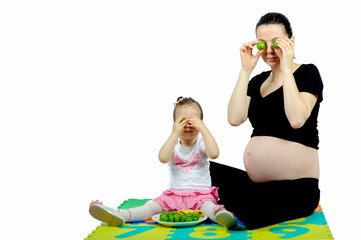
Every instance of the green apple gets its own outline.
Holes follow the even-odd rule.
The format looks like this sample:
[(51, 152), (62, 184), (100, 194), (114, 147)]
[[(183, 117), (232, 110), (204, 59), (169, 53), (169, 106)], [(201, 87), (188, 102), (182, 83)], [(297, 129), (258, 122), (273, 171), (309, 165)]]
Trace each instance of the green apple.
[(279, 48), (276, 41), (273, 42), (273, 46), (275, 49)]
[(258, 43), (257, 46), (258, 49), (261, 50), (265, 48), (265, 43), (261, 41), (261, 42)]

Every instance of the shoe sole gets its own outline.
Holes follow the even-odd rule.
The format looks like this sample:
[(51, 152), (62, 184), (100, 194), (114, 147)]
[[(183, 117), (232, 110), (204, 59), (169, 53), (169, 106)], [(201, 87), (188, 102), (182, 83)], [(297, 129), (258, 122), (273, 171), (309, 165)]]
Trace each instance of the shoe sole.
[(114, 215), (113, 213), (109, 212), (102, 207), (98, 205), (91, 205), (89, 209), (89, 213), (96, 219), (103, 222), (107, 223), (109, 226), (116, 227), (123, 225), (124, 222), (123, 221), (120, 217)]
[(237, 222), (234, 216), (230, 213), (224, 212), (222, 212), (218, 214), (217, 215), (215, 218), (216, 223), (221, 225), (227, 228), (227, 229), (237, 224)]

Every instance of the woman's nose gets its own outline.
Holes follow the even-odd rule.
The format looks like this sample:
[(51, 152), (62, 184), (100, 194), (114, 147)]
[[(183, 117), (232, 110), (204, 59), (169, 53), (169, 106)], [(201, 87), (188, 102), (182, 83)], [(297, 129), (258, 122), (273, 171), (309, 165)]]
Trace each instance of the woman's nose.
[(274, 49), (272, 45), (271, 44), (267, 44), (267, 48), (266, 46), (267, 50), (267, 53), (271, 53), (274, 52)]

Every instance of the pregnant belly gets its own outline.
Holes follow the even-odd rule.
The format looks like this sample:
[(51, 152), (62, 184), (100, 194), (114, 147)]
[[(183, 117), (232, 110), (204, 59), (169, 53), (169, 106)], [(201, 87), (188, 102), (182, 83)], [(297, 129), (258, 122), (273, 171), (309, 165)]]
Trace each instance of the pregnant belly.
[(319, 178), (319, 167), (318, 154), (317, 150), (298, 143), (293, 142), (273, 137), (263, 136), (252, 137), (246, 148), (244, 154), (244, 163), (247, 171), (251, 179), (256, 182), (263, 182), (277, 180), (285, 180), (309, 177), (314, 178)]

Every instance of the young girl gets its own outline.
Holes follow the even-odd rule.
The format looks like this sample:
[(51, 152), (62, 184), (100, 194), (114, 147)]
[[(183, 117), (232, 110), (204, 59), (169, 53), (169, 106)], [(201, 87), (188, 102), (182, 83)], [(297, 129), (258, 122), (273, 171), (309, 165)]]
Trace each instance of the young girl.
[[(111, 226), (120, 226), (127, 222), (143, 221), (163, 211), (176, 211), (182, 209), (202, 210), (204, 214), (217, 223), (228, 228), (235, 226), (237, 222), (234, 216), (222, 206), (217, 205), (218, 195), (218, 188), (211, 186), (211, 181), (208, 158), (215, 159), (219, 156), (219, 149), (217, 144), (207, 127), (203, 122), (203, 112), (200, 104), (191, 98), (187, 98), (179, 97), (174, 107), (173, 116), (174, 121), (172, 133), (160, 150), (159, 155), (159, 160), (163, 163), (168, 163), (170, 174), (170, 188), (157, 198), (149, 201), (143, 206), (130, 209), (115, 209), (105, 206), (98, 200), (91, 203), (89, 211), (94, 218), (107, 223)], [(200, 132), (202, 137), (198, 136)]]

